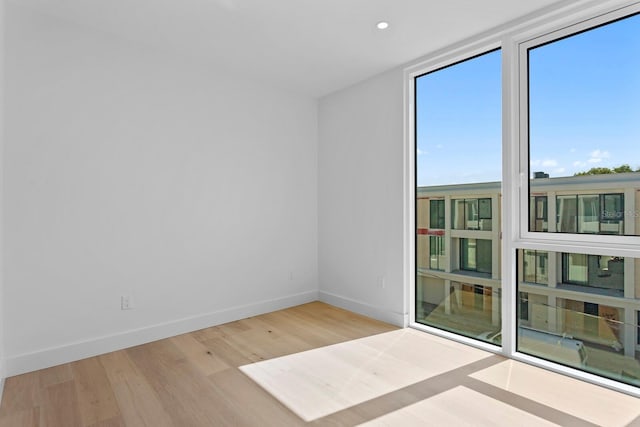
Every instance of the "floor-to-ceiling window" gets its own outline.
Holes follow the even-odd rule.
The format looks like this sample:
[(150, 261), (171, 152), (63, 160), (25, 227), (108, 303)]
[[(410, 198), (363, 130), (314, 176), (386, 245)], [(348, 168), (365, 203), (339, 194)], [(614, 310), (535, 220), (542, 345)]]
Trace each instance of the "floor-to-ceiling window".
[[(525, 119), (526, 136), (520, 141), (528, 162), (529, 185), (528, 228), (523, 235), (528, 239), (542, 239), (539, 247), (559, 246), (567, 249), (545, 251), (548, 278), (538, 280), (539, 250), (522, 249), (518, 253), (522, 270), (517, 281), (517, 291), (528, 294), (527, 310), (518, 313), (517, 351), (640, 387), (640, 349), (637, 343), (637, 314), (640, 309), (640, 263), (636, 236), (640, 235), (638, 216), (640, 181), (640, 14), (617, 12), (538, 36), (520, 45), (519, 52), (521, 63), (521, 117)], [(548, 221), (546, 227), (540, 227), (541, 196), (545, 198)]]
[(417, 192), (416, 215), (417, 219), (416, 240), (416, 321), (429, 326), (491, 342), (488, 336), (501, 329), (499, 217), (501, 166), (501, 50), (493, 50), (447, 66), (433, 70), (416, 78), (416, 180)]
[(621, 389), (640, 394), (640, 169), (640, 4), (608, 9), (603, 5), (593, 5), (593, 12), (558, 14), (537, 32), (531, 27), (521, 33), (507, 31), (486, 45), (509, 47), (491, 51), (469, 46), (468, 53), (426, 61), (422, 72), (413, 66), (406, 74), (413, 93), (410, 99), (415, 188), (415, 269), (413, 318), (417, 327), (448, 332), (498, 346), (505, 355), (531, 360), (552, 361), (568, 373), (616, 380)]

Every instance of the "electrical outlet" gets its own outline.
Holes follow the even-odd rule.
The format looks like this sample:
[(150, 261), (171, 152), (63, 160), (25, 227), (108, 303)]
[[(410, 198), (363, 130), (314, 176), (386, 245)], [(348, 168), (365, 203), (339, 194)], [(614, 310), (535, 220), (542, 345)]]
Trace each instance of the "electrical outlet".
[(134, 308), (133, 299), (131, 296), (127, 295), (122, 295), (121, 298), (121, 310), (129, 310)]
[(378, 276), (377, 281), (378, 287), (382, 289), (386, 288), (386, 276), (382, 275), (383, 276)]

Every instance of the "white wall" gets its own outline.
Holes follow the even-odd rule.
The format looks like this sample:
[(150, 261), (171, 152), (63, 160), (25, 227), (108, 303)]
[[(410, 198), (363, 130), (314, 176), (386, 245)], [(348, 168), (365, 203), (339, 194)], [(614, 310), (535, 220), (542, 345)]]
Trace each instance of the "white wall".
[[(4, 282), (7, 372), (14, 374), (316, 299), (317, 293), (317, 100), (281, 91), (216, 70), (203, 68), (178, 57), (140, 47), (122, 40), (8, 5), (6, 74), (7, 130), (3, 168), (5, 209)], [(133, 294), (136, 309), (120, 311), (120, 295)]]
[(400, 325), (406, 321), (408, 311), (405, 305), (403, 271), (403, 70), (398, 68), (321, 99), (319, 106), (319, 280), (321, 300)]

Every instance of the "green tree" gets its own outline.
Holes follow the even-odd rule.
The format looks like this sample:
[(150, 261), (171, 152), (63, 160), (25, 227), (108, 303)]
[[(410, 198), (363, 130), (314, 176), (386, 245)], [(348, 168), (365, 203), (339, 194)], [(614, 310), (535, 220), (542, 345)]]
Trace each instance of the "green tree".
[(613, 169), (613, 172), (616, 173), (622, 173), (633, 172), (632, 168), (627, 164), (624, 164)]
[(594, 167), (586, 171), (575, 173), (574, 176), (594, 175), (605, 174), (627, 173), (630, 172), (640, 172), (640, 167), (635, 169), (634, 171), (629, 164), (624, 164), (613, 168), (601, 167)]

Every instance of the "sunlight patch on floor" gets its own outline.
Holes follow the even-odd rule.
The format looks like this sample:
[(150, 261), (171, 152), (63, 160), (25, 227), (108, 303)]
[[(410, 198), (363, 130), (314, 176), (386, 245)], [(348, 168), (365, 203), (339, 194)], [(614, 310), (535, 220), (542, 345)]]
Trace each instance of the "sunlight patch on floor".
[(491, 356), (491, 353), (411, 329), (401, 329), (356, 340), (243, 366), (241, 370), (304, 420), (311, 421), (345, 409), (358, 404)]
[(389, 426), (414, 426), (423, 425), (446, 426), (503, 427), (553, 426), (557, 425), (527, 412), (462, 386), (458, 386), (452, 389), (360, 425), (364, 427)]
[(550, 407), (555, 408), (569, 414), (599, 425), (616, 426), (626, 426), (640, 415), (640, 399), (558, 374), (539, 368), (512, 360), (508, 360), (474, 373), (470, 377)]

